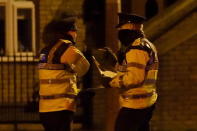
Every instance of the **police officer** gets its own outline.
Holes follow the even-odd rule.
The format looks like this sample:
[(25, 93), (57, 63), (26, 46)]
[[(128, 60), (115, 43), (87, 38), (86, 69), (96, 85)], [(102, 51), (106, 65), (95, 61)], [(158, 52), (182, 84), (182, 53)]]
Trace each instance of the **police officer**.
[(39, 93), (40, 97), (39, 104), (40, 119), (46, 131), (71, 131), (71, 123), (73, 118), (73, 114), (76, 108), (76, 97), (79, 91), (77, 87), (77, 77), (81, 77), (88, 71), (89, 67), (89, 63), (84, 56), (75, 46), (75, 41), (77, 34), (77, 30), (75, 24), (75, 18), (69, 16), (69, 18), (58, 20), (52, 20), (45, 28), (43, 35), (43, 39), (47, 46), (41, 50), (40, 57), (39, 68), (39, 72), (40, 88)]
[(119, 99), (121, 107), (118, 114), (115, 125), (115, 131), (149, 131), (149, 122), (152, 116), (153, 111), (155, 107), (155, 103), (157, 99), (156, 87), (155, 85), (157, 77), (158, 67), (158, 59), (156, 50), (154, 45), (150, 41), (146, 39), (143, 30), (143, 23), (145, 20), (145, 18), (137, 15), (123, 13), (119, 13), (119, 24), (117, 25), (118, 33), (118, 37), (121, 43), (121, 47), (118, 53), (118, 57), (117, 76), (113, 78), (110, 82), (110, 86), (114, 88), (118, 88), (120, 91), (120, 95)]

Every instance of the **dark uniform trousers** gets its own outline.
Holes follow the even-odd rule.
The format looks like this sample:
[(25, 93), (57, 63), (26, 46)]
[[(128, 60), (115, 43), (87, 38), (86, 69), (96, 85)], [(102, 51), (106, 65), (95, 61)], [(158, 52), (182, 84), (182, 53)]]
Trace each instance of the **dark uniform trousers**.
[(48, 112), (44, 113), (40, 113), (40, 119), (44, 127), (45, 131), (71, 131), (71, 121), (72, 123), (74, 113), (71, 111), (64, 110), (64, 111), (49, 112), (48, 114)]
[(153, 111), (155, 107), (155, 105), (152, 106), (144, 109), (138, 109), (124, 108), (126, 107), (121, 108), (117, 117), (115, 125), (115, 131), (150, 131), (149, 122), (152, 116)]

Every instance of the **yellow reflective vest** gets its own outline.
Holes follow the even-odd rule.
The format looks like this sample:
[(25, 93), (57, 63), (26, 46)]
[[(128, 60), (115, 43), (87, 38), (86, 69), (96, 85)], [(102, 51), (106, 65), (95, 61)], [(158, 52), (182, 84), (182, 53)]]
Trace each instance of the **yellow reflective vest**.
[(132, 44), (128, 49), (128, 50), (125, 55), (125, 57), (123, 63), (117, 66), (117, 70), (118, 72), (116, 77), (110, 82), (110, 86), (119, 88), (120, 92), (120, 97), (119, 99), (121, 107), (124, 107), (136, 109), (141, 109), (146, 108), (152, 105), (156, 102), (157, 99), (156, 84), (158, 69), (158, 61), (157, 52), (155, 46), (145, 38), (137, 38)]
[(77, 76), (82, 76), (88, 71), (89, 67), (89, 63), (80, 51), (74, 46), (73, 45), (71, 41), (67, 40), (63, 40), (61, 39), (53, 46), (44, 48), (41, 52), (40, 55), (40, 61), (38, 66), (39, 68), (39, 75), (40, 87), (39, 94), (40, 98), (39, 103), (39, 112), (49, 112), (65, 110), (75, 111), (76, 105), (76, 97), (79, 91), (77, 87)]

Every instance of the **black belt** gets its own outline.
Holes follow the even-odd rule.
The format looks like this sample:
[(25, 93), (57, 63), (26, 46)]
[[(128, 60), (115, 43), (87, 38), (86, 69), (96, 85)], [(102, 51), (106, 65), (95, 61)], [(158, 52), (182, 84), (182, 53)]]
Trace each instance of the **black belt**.
[(142, 94), (130, 95), (122, 95), (121, 94), (122, 98), (127, 99), (137, 99), (151, 97), (154, 93), (155, 92), (151, 92), (149, 93)]

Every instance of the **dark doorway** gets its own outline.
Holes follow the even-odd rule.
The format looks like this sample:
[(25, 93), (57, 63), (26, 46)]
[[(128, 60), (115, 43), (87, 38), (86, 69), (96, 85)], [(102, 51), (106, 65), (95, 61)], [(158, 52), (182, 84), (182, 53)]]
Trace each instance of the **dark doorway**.
[(168, 7), (176, 2), (178, 0), (164, 0), (164, 6), (167, 7)]
[(121, 10), (122, 12), (131, 13), (132, 11), (132, 0), (121, 0)]
[[(84, 53), (85, 57), (87, 58), (90, 63), (90, 68), (88, 72), (83, 78), (83, 87), (86, 88), (92, 88), (93, 84), (93, 66), (92, 57), (93, 53), (92, 53), (94, 49), (102, 48), (104, 47), (106, 43), (105, 42), (105, 0), (84, 0), (83, 9), (83, 18), (86, 28), (85, 41), (87, 48), (85, 52)], [(83, 110), (82, 123), (84, 129), (88, 129), (93, 128), (93, 100), (94, 92), (90, 91), (86, 91), (86, 92), (81, 93), (81, 102)]]
[(93, 47), (100, 48), (104, 46), (105, 44), (105, 0), (85, 0), (83, 6), (83, 14), (84, 22), (86, 26), (86, 42), (88, 47)]
[(156, 0), (147, 0), (146, 4), (145, 5), (145, 15), (147, 19), (149, 19), (156, 15), (158, 12), (158, 4)]
[(6, 55), (5, 54), (5, 7), (4, 6), (0, 6), (0, 56)]

